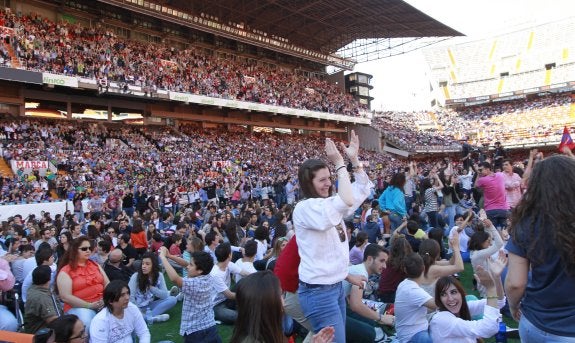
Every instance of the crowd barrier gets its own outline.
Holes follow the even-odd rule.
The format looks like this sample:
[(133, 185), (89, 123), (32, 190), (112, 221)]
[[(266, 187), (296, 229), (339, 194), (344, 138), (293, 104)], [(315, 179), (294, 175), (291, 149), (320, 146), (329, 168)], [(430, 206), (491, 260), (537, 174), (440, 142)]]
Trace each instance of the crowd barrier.
[(54, 202), (28, 203), (29, 204), (6, 204), (0, 205), (0, 221), (6, 221), (8, 217), (12, 217), (17, 214), (21, 215), (23, 218), (27, 218), (30, 214), (34, 214), (38, 218), (40, 217), (42, 211), (50, 213), (53, 219), (55, 214), (63, 214), (68, 209), (73, 210), (73, 205), (71, 201), (56, 201)]

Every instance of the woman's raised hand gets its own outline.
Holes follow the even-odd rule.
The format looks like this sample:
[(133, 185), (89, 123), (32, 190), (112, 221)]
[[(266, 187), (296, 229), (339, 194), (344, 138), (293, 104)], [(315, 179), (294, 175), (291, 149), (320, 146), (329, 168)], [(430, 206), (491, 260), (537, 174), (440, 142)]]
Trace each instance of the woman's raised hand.
[(338, 150), (336, 144), (330, 138), (326, 138), (325, 149), (326, 154), (330, 162), (331, 162), (337, 167), (344, 165), (344, 160), (341, 154)]
[(495, 260), (488, 258), (488, 260), (489, 272), (494, 279), (500, 277), (503, 271), (507, 265), (508, 259), (504, 251), (500, 250), (499, 253), (498, 258)]
[(341, 146), (352, 163), (354, 165), (357, 161), (358, 163), (359, 143), (359, 137), (355, 134), (354, 130), (351, 130), (350, 137), (350, 142), (349, 146), (346, 147), (344, 143), (342, 141)]

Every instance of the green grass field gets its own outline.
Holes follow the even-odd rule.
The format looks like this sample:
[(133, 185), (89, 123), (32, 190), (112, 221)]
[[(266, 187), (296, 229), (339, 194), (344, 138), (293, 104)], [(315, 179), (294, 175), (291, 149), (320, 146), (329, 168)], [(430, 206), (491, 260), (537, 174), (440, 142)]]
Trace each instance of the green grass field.
[[(178, 343), (183, 342), (182, 338), (179, 334), (179, 330), (182, 304), (180, 301), (172, 310), (168, 312), (170, 316), (170, 320), (163, 323), (154, 323), (151, 328), (152, 342), (171, 341)], [(472, 291), (473, 287), (472, 281), (473, 277), (471, 264), (466, 263), (464, 272), (460, 273), (460, 279), (462, 282), (464, 287), (469, 294), (477, 295), (479, 293)], [(218, 325), (218, 331), (223, 342), (229, 342), (233, 331), (233, 326), (225, 325)], [(504, 317), (507, 326), (515, 328), (519, 325), (511, 318)], [(516, 342), (520, 342), (519, 339), (508, 339), (508, 343)], [(166, 280), (168, 284), (169, 289), (172, 285), (166, 275)], [(495, 339), (487, 339), (486, 342), (495, 342)]]

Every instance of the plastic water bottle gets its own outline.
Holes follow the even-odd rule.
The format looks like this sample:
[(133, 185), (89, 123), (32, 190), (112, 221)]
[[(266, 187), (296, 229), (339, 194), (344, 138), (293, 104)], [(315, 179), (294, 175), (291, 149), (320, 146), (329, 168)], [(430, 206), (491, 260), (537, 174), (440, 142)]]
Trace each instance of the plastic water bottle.
[(146, 310), (145, 318), (148, 325), (149, 326), (151, 326), (153, 323), (153, 317), (151, 309), (148, 307)]
[(499, 321), (499, 328), (498, 332), (495, 337), (495, 339), (496, 343), (507, 343), (507, 328), (505, 323), (502, 319), (502, 317), (500, 314)]

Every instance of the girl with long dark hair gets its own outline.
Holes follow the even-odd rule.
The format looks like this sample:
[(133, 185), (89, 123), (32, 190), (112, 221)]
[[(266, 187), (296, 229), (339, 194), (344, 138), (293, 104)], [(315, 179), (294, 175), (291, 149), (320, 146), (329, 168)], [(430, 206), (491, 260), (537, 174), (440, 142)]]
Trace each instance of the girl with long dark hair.
[(511, 313), (515, 319), (519, 321), (519, 332), (523, 342), (572, 341), (575, 336), (575, 298), (572, 293), (575, 287), (575, 217), (573, 196), (575, 192), (575, 161), (571, 152), (566, 147), (564, 152), (571, 156), (552, 156), (536, 164), (530, 176), (527, 190), (512, 214), (511, 237), (506, 246), (509, 254), (509, 266), (505, 286)]
[[(460, 282), (454, 276), (446, 276), (439, 278), (436, 284), (434, 295), (438, 311), (431, 319), (429, 328), (432, 340), (436, 342), (447, 342), (451, 341), (475, 343), (480, 338), (488, 338), (496, 334), (499, 328), (499, 309), (505, 305), (505, 298), (501, 278), (501, 274), (507, 262), (505, 255), (501, 253), (499, 259), (488, 263), (489, 267), (488, 271), (479, 266), (477, 273), (478, 283), (482, 284), (487, 291), (487, 299), (467, 301), (465, 292)], [(471, 320), (476, 315), (483, 315), (481, 320)]]
[[(235, 323), (231, 343), (284, 343), (288, 341), (283, 332), (282, 321), (283, 311), (282, 292), (278, 278), (271, 271), (255, 272), (242, 279), (237, 288), (236, 293), (236, 297), (238, 317)], [(325, 343), (333, 341), (333, 328), (324, 328), (317, 334), (313, 336), (312, 342), (317, 343)]]
[(139, 309), (144, 313), (149, 307), (156, 322), (160, 322), (169, 320), (169, 315), (165, 313), (175, 306), (177, 302), (176, 296), (171, 296), (167, 288), (163, 274), (164, 273), (160, 273), (160, 268), (157, 256), (153, 253), (147, 252), (143, 255), (140, 267), (137, 272), (132, 275), (129, 282), (131, 302), (137, 305)]

